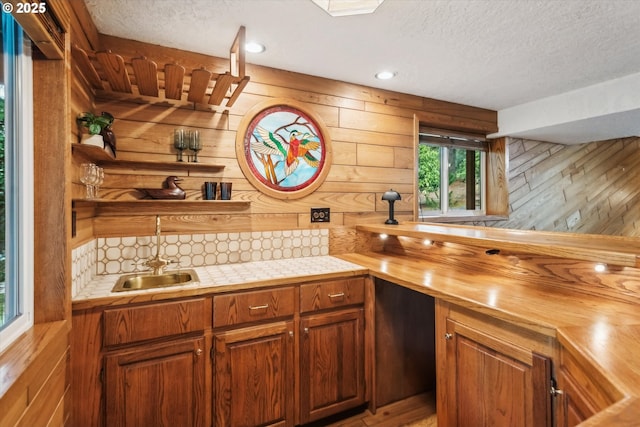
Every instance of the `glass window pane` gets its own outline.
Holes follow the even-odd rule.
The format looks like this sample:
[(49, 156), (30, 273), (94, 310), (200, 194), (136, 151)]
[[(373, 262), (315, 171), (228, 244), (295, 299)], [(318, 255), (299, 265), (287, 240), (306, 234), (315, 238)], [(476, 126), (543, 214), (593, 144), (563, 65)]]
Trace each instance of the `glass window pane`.
[(0, 34), (3, 49), (2, 64), (2, 72), (0, 78), (0, 353), (31, 326), (33, 322), (33, 271), (30, 262), (33, 258), (33, 103), (32, 84), (33, 80), (30, 41), (24, 38), (22, 30), (10, 14), (4, 13), (2, 17), (2, 30)]
[(481, 151), (474, 151), (475, 177), (475, 197), (474, 210), (481, 210), (483, 205), (482, 202), (482, 182), (481, 165), (482, 159), (484, 155)]
[(418, 182), (420, 205), (421, 212), (434, 211), (441, 211), (441, 200), (440, 196), (441, 188), (441, 147), (419, 144)]
[[(6, 259), (5, 250), (6, 246), (5, 241), (6, 230), (5, 211), (5, 194), (4, 173), (5, 169), (4, 162), (4, 146), (5, 134), (4, 130), (5, 126), (4, 121), (4, 82), (0, 82), (0, 328), (6, 323), (6, 317), (9, 313), (5, 308), (6, 301), (5, 270)], [(3, 59), (4, 62), (4, 54)]]
[(481, 210), (481, 172), (480, 165), (482, 153), (480, 151), (454, 148), (450, 146), (448, 156), (449, 162), (448, 193), (449, 209), (454, 210)]
[(482, 198), (485, 193), (484, 183), (486, 151), (488, 151), (488, 145), (482, 136), (463, 135), (452, 131), (432, 129), (420, 126), (418, 153), (418, 178), (419, 217), (426, 220), (430, 217), (442, 216), (454, 218), (478, 215), (484, 213), (484, 203)]
[(466, 189), (466, 175), (467, 167), (466, 156), (467, 150), (452, 148), (448, 148), (449, 167), (448, 180), (448, 205), (449, 209), (466, 209), (467, 192)]
[[(6, 249), (5, 240), (6, 231), (5, 212), (5, 80), (5, 74), (4, 71), (0, 77), (0, 174), (0, 328), (14, 315), (6, 309), (7, 301), (6, 294), (8, 290), (6, 288), (5, 269)], [(6, 40), (4, 35), (5, 21), (10, 18), (3, 17), (3, 22), (2, 29), (0, 33), (0, 41), (3, 47), (3, 56), (0, 58), (2, 70), (7, 69), (5, 66), (5, 56), (6, 49), (5, 44)]]

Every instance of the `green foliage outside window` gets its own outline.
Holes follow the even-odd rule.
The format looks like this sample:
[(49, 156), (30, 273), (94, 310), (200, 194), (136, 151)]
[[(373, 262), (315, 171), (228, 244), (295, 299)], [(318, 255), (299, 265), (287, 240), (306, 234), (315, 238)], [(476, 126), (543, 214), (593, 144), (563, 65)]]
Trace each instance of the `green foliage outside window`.
[[(456, 209), (465, 209), (466, 207), (467, 149), (462, 148), (444, 147), (434, 145), (420, 144), (418, 156), (418, 186), (420, 194), (420, 205), (429, 210), (440, 210), (444, 208), (440, 206), (441, 200), (441, 170), (442, 150), (448, 150), (448, 185), (444, 186), (448, 189), (449, 208)], [(479, 203), (480, 161), (480, 151), (474, 151), (476, 194), (476, 207)]]
[(419, 150), (418, 173), (418, 185), (419, 191), (424, 199), (423, 205), (431, 209), (439, 209), (440, 199), (440, 148), (423, 144), (419, 144)]

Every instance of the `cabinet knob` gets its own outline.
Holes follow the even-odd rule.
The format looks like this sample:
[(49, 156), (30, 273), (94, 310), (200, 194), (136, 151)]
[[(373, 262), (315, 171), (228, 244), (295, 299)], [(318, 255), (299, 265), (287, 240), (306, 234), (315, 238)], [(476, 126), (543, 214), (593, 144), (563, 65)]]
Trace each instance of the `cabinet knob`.
[(304, 332), (307, 336), (309, 333), (309, 328), (304, 327), (306, 328), (304, 328)]
[(289, 335), (292, 339), (294, 335), (294, 332), (293, 331), (289, 331)]
[(203, 352), (203, 350), (199, 348), (196, 351), (195, 349), (195, 354), (196, 356), (200, 356)]
[(447, 340), (451, 340), (453, 338), (453, 334), (449, 333), (445, 333), (444, 338)]

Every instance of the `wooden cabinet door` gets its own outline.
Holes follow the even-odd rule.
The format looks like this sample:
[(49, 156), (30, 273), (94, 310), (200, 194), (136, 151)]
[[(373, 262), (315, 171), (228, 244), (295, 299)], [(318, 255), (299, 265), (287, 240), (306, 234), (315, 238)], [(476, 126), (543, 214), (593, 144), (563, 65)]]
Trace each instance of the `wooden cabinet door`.
[(106, 388), (105, 392), (106, 426), (138, 427), (147, 425), (172, 427), (179, 426), (204, 426), (206, 414), (205, 401), (205, 375), (206, 357), (203, 338), (175, 341), (161, 345), (147, 346), (143, 349), (125, 350), (114, 352), (105, 357)]
[(314, 315), (302, 318), (300, 322), (301, 337), (300, 366), (300, 422), (305, 423), (325, 417), (362, 404), (365, 398), (364, 361), (363, 308)]
[(515, 426), (528, 427), (538, 427), (551, 426), (551, 386), (550, 359), (533, 353), (521, 347), (495, 338), (447, 318), (446, 323), (446, 337), (437, 338), (446, 340), (445, 370), (438, 373), (446, 376), (446, 392), (441, 395), (446, 397), (446, 414), (439, 414), (438, 427), (511, 427)]
[(563, 391), (558, 397), (557, 426), (562, 427), (572, 427), (578, 425), (595, 414), (602, 411), (623, 397), (609, 381), (609, 380), (594, 370), (584, 366), (579, 360), (563, 347), (560, 352), (560, 362), (557, 370), (558, 388)]
[(214, 354), (215, 375), (214, 418), (216, 427), (294, 426), (294, 338), (293, 321), (283, 321), (227, 331), (214, 334)]
[(559, 369), (558, 376), (558, 380), (559, 386), (563, 392), (559, 400), (561, 407), (558, 424), (559, 427), (572, 427), (576, 426), (596, 413), (597, 409), (592, 406), (587, 398), (581, 391), (581, 387), (577, 385), (571, 375), (567, 373), (564, 369)]

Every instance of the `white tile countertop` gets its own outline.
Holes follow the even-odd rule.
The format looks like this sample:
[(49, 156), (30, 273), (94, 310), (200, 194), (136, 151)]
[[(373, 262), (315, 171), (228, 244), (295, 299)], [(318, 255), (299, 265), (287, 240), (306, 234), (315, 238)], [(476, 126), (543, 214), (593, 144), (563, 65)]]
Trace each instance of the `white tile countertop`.
[[(249, 286), (264, 283), (271, 285), (277, 285), (280, 280), (294, 280), (301, 281), (322, 279), (322, 276), (341, 273), (366, 274), (367, 269), (356, 264), (331, 256), (316, 256), (296, 258), (217, 265), (192, 268), (199, 276), (200, 281), (188, 284), (152, 289), (117, 292), (110, 292), (121, 274), (98, 275), (73, 298), (74, 309), (86, 302), (113, 298), (117, 299), (124, 298), (131, 301), (132, 297), (148, 296), (165, 293), (170, 293), (174, 298), (177, 291), (192, 296), (198, 293), (205, 293), (210, 290), (222, 291), (221, 287), (229, 286), (234, 289), (248, 289), (244, 285)], [(142, 298), (132, 298), (138, 301)], [(169, 268), (167, 272), (173, 270)]]

